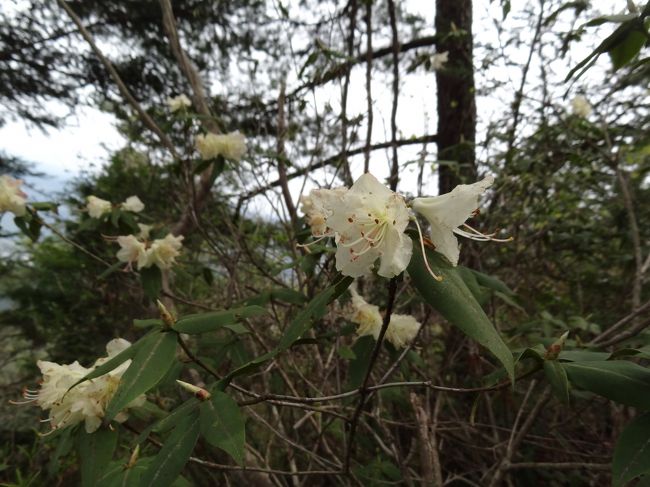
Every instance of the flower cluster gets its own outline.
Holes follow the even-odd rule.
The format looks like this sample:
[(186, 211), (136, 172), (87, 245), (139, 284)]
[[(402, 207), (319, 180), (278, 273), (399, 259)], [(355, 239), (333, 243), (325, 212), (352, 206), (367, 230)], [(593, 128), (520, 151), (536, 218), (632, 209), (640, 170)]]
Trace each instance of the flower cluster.
[(571, 100), (571, 104), (572, 110), (575, 115), (579, 117), (585, 118), (591, 114), (592, 110), (591, 105), (585, 96), (581, 95), (577, 95)]
[(166, 102), (170, 111), (175, 112), (190, 107), (192, 104), (191, 100), (184, 94), (181, 94), (175, 97), (171, 97), (167, 98)]
[[(350, 290), (352, 297), (352, 311), (348, 316), (349, 320), (358, 325), (357, 332), (358, 336), (371, 335), (377, 340), (383, 323), (383, 318), (379, 311), (378, 306), (367, 303), (358, 293), (353, 286)], [(412, 315), (392, 314), (385, 335), (386, 340), (390, 342), (396, 348), (402, 348), (407, 345), (415, 338), (421, 325)]]
[[(378, 275), (389, 278), (396, 276), (406, 269), (412, 256), (412, 240), (404, 233), (410, 220), (419, 225), (406, 204), (404, 197), (390, 190), (368, 172), (354, 182), (351, 188), (323, 189), (312, 190), (310, 194), (302, 199), (302, 209), (311, 228), (313, 236), (319, 238), (334, 237), (337, 246), (336, 257), (336, 268), (346, 276), (359, 277), (371, 272), (375, 264), (379, 259)], [(493, 182), (493, 177), (488, 177), (474, 184), (457, 186), (452, 192), (436, 197), (414, 198), (412, 208), (428, 220), (431, 230), (431, 240), (436, 250), (442, 254), (454, 265), (458, 263), (459, 249), (455, 234), (481, 241), (491, 240), (498, 241), (493, 234), (486, 235), (468, 226), (465, 221), (477, 212), (480, 196)]]
[(135, 263), (138, 269), (146, 268), (155, 265), (162, 269), (170, 269), (179, 255), (182, 245), (183, 235), (175, 236), (171, 233), (166, 235), (163, 239), (156, 239), (151, 242), (148, 239), (151, 227), (147, 225), (139, 225), (141, 232), (137, 235), (119, 236), (115, 239), (121, 248), (116, 255), (119, 261), (124, 262), (131, 266)]
[[(86, 208), (91, 218), (100, 218), (105, 214), (112, 212), (112, 203), (92, 195), (87, 197), (87, 203)], [(145, 206), (137, 196), (129, 196), (124, 202), (119, 205), (122, 210), (131, 212), (138, 213), (144, 210)]]
[(196, 148), (200, 154), (202, 159), (207, 160), (222, 156), (227, 159), (238, 161), (243, 157), (247, 150), (246, 141), (245, 136), (237, 131), (226, 134), (216, 134), (210, 133), (198, 135), (195, 142)]
[(0, 178), (0, 212), (8, 211), (17, 216), (24, 216), (26, 213), (26, 195), (20, 188), (22, 181), (13, 178), (7, 175), (2, 175)]
[[(39, 391), (25, 390), (24, 395), (28, 402), (35, 402), (44, 410), (49, 410), (49, 420), (52, 430), (58, 429), (84, 422), (86, 432), (91, 433), (97, 430), (101, 424), (107, 406), (114, 394), (123, 374), (130, 365), (131, 360), (126, 361), (105, 375), (81, 383), (71, 389), (72, 386), (98, 366), (130, 346), (129, 341), (119, 338), (110, 341), (106, 347), (107, 357), (98, 359), (92, 367), (88, 368), (82, 366), (76, 360), (73, 364), (61, 365), (53, 362), (43, 361), (36, 362), (44, 378)], [(145, 396), (140, 396), (130, 403), (127, 408), (141, 406), (145, 400)], [(127, 411), (123, 410), (114, 418), (119, 422), (125, 421), (128, 417)]]

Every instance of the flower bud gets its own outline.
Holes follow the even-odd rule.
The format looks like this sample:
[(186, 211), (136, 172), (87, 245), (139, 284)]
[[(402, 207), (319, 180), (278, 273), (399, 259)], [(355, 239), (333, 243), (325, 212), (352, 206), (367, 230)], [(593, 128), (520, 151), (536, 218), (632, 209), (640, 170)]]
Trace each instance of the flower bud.
[(191, 393), (197, 398), (202, 401), (210, 399), (211, 395), (208, 391), (204, 389), (194, 385), (180, 380), (176, 380), (177, 383), (186, 390)]
[(569, 334), (569, 331), (566, 331), (561, 337), (548, 347), (544, 357), (545, 360), (553, 360), (557, 359), (564, 346), (566, 340)]
[(176, 318), (165, 306), (159, 299), (156, 302), (163, 322), (165, 326), (170, 327), (176, 322)]
[(129, 469), (133, 467), (135, 465), (139, 458), (140, 449), (140, 445), (138, 444), (133, 451), (127, 464), (126, 463), (126, 468)]

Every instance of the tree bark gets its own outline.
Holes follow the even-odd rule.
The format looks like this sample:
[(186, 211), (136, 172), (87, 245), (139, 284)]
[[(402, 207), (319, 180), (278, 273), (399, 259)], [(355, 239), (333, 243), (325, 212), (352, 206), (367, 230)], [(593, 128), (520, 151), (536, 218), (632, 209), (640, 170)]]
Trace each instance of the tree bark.
[(477, 174), (475, 160), (476, 112), (473, 62), (472, 16), (472, 0), (436, 0), (436, 10), (435, 23), (438, 53), (448, 52), (448, 62), (440, 69), (436, 70), (438, 123), (437, 138), (438, 161), (456, 161), (458, 165), (441, 164), (439, 168), (439, 194), (447, 193), (460, 183), (475, 182)]

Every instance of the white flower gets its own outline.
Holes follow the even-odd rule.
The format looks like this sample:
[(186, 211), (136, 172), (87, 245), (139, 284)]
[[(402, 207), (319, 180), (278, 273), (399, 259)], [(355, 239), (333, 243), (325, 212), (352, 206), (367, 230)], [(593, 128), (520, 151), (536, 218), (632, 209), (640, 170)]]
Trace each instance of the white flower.
[(239, 161), (247, 151), (246, 140), (243, 134), (237, 131), (226, 134), (218, 134), (209, 133), (205, 135), (199, 135), (196, 139), (196, 147), (201, 156), (204, 160), (216, 158), (217, 156), (221, 155), (225, 158)]
[(8, 211), (17, 216), (24, 216), (26, 213), (26, 194), (19, 189), (23, 182), (6, 175), (2, 175), (0, 178), (0, 212)]
[(301, 197), (301, 210), (306, 216), (306, 222), (310, 225), (313, 237), (317, 237), (334, 236), (334, 231), (327, 226), (327, 219), (332, 215), (332, 206), (343, 197), (349, 189), (342, 187), (331, 189), (315, 189), (311, 191), (309, 195)]
[(389, 279), (399, 274), (408, 266), (412, 253), (412, 240), (403, 233), (409, 221), (409, 211), (402, 197), (384, 186), (372, 174), (366, 173), (360, 177), (341, 198), (334, 198), (330, 205), (331, 216), (327, 217), (327, 226), (337, 234), (336, 268), (347, 276), (358, 277), (369, 273), (377, 259), (381, 259), (378, 274)]
[(106, 213), (111, 212), (112, 206), (110, 202), (97, 197), (91, 195), (87, 197), (87, 204), (86, 208), (91, 218), (99, 218)]
[(185, 94), (181, 94), (175, 97), (168, 97), (166, 101), (170, 111), (174, 112), (191, 106), (191, 101)]
[[(479, 197), (487, 188), (493, 184), (494, 178), (490, 176), (476, 183), (467, 185), (458, 185), (449, 193), (434, 197), (414, 198), (412, 208), (427, 219), (430, 225), (430, 235), (436, 251), (444, 255), (454, 266), (458, 264), (459, 254), (459, 246), (455, 234), (478, 240), (491, 240), (500, 241), (489, 235), (483, 235), (463, 223), (476, 212), (479, 204)], [(458, 229), (461, 225), (465, 226), (469, 231)]]
[(386, 332), (386, 339), (393, 344), (394, 348), (402, 348), (410, 343), (416, 336), (421, 325), (412, 315), (392, 314), (390, 322)]
[(354, 287), (350, 287), (350, 291), (352, 296), (352, 313), (347, 317), (350, 321), (358, 325), (357, 332), (359, 336), (371, 335), (377, 340), (382, 326), (383, 320), (379, 310), (378, 306), (367, 303), (358, 293)]
[(136, 237), (142, 240), (148, 240), (150, 235), (151, 230), (153, 227), (153, 225), (149, 225), (140, 223), (137, 223), (138, 227), (140, 231)]
[(117, 242), (121, 247), (116, 256), (119, 261), (128, 263), (130, 269), (130, 264), (136, 262), (139, 270), (147, 263), (147, 252), (145, 244), (132, 235), (126, 236), (117, 236)]
[(592, 108), (585, 96), (581, 95), (576, 95), (571, 101), (572, 110), (575, 115), (585, 118), (592, 112)]
[(128, 211), (138, 213), (144, 210), (145, 206), (139, 198), (138, 196), (130, 196), (123, 202), (121, 206), (124, 211)]
[(431, 69), (436, 70), (441, 70), (448, 61), (449, 52), (444, 50), (444, 52), (438, 53), (433, 54), (430, 59)]
[[(30, 403), (35, 401), (43, 410), (49, 410), (49, 421), (53, 430), (62, 428), (84, 422), (86, 431), (91, 433), (97, 430), (101, 424), (107, 406), (114, 394), (124, 372), (130, 364), (131, 360), (126, 361), (118, 367), (107, 374), (81, 383), (71, 389), (73, 385), (95, 368), (131, 345), (128, 341), (119, 338), (110, 341), (106, 347), (108, 356), (97, 360), (92, 368), (85, 368), (76, 361), (72, 364), (62, 365), (46, 361), (38, 361), (37, 364), (43, 375), (43, 380), (39, 391), (26, 391), (24, 395)], [(139, 396), (126, 407), (129, 408), (142, 405), (145, 400), (145, 396)], [(121, 411), (116, 417), (117, 422), (122, 422), (127, 419), (127, 411)]]
[[(379, 311), (378, 306), (367, 303), (358, 293), (354, 287), (350, 287), (350, 291), (352, 295), (352, 312), (348, 317), (348, 319), (359, 326), (356, 331), (358, 336), (371, 335), (377, 340), (379, 336), (383, 322), (383, 318)], [(386, 340), (390, 342), (396, 348), (402, 348), (407, 345), (415, 338), (421, 325), (415, 318), (409, 315), (396, 314), (392, 314), (385, 335)]]
[(156, 265), (161, 269), (170, 269), (175, 262), (175, 258), (180, 254), (180, 250), (182, 247), (182, 241), (184, 238), (182, 235), (177, 237), (169, 233), (165, 238), (154, 240), (149, 249), (147, 249), (146, 254), (145, 261), (141, 267), (148, 267), (152, 265)]

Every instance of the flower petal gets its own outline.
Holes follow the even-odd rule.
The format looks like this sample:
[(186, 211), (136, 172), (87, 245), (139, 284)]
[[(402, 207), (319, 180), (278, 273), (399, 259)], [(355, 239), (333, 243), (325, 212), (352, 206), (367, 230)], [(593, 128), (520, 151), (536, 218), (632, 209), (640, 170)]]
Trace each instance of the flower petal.
[(412, 240), (403, 233), (393, 228), (386, 233), (385, 242), (382, 248), (384, 252), (381, 258), (380, 266), (377, 274), (383, 277), (391, 278), (399, 274), (405, 270), (409, 263), (412, 255)]
[(459, 227), (466, 221), (479, 206), (479, 197), (487, 188), (493, 184), (494, 180), (493, 176), (489, 176), (474, 184), (456, 186), (451, 192), (436, 197), (416, 198), (413, 201), (413, 209), (421, 214), (431, 222), (435, 220), (440, 225), (452, 229)]

